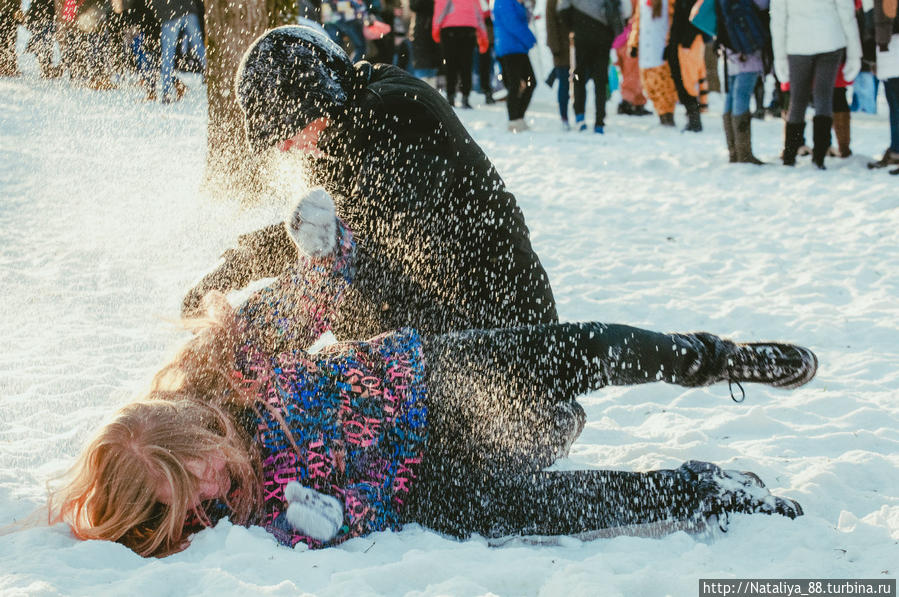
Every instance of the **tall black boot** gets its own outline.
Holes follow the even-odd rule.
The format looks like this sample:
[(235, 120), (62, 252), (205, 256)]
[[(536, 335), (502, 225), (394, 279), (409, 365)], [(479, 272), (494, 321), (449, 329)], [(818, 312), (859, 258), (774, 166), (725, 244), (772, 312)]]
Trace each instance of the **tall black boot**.
[(699, 106), (697, 102), (695, 107), (689, 110), (687, 114), (688, 119), (688, 123), (683, 132), (702, 132), (702, 126)]
[(784, 147), (782, 155), (783, 164), (787, 166), (794, 166), (796, 162), (796, 156), (798, 151), (804, 140), (805, 121), (797, 123), (786, 122), (785, 127), (785, 132)]
[(832, 141), (831, 131), (833, 124), (833, 118), (830, 116), (815, 116), (813, 119), (813, 155), (812, 160), (818, 169), (825, 170), (824, 161)]

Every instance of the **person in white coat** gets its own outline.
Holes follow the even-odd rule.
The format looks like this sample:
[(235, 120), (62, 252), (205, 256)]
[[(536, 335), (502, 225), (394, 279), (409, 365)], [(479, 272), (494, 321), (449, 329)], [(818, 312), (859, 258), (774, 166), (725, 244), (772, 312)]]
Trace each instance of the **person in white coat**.
[(786, 126), (783, 156), (783, 163), (790, 166), (795, 165), (796, 154), (804, 138), (805, 112), (811, 99), (815, 110), (813, 122), (813, 161), (818, 168), (824, 169), (824, 159), (831, 144), (832, 100), (837, 71), (842, 63), (843, 75), (846, 81), (853, 81), (861, 69), (861, 48), (853, 0), (770, 0), (771, 31), (775, 61), (775, 71), (780, 81), (790, 81), (790, 103)]

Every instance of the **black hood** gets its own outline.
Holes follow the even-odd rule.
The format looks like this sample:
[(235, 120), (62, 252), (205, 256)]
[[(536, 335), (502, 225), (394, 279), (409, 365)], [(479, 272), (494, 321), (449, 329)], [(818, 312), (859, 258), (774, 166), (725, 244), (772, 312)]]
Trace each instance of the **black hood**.
[(337, 120), (344, 113), (354, 92), (356, 75), (352, 62), (343, 50), (318, 26), (294, 25), (280, 27), (267, 32), (255, 41), (243, 57), (236, 79), (237, 99), (245, 115), (248, 139), (254, 151), (261, 151), (293, 136), (312, 121), (323, 116)]

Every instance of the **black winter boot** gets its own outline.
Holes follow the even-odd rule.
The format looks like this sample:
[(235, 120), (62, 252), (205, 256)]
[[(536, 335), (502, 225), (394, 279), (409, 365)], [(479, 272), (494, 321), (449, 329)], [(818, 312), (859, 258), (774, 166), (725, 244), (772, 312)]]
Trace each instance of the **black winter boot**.
[(702, 386), (724, 381), (759, 383), (781, 388), (792, 389), (808, 383), (815, 375), (818, 363), (816, 355), (807, 348), (785, 343), (763, 342), (737, 344), (704, 331), (692, 334), (676, 334), (693, 343), (700, 358), (683, 373), (684, 377), (677, 383), (687, 386)]
[(804, 139), (805, 121), (797, 123), (786, 122), (785, 127), (785, 134), (784, 147), (782, 155), (783, 164), (787, 166), (794, 166), (796, 162), (796, 156), (800, 146), (803, 144)]
[(813, 119), (813, 143), (812, 160), (818, 169), (825, 170), (824, 161), (832, 141), (831, 131), (833, 124), (833, 118), (830, 116), (815, 116)]
[(684, 132), (702, 132), (702, 126), (701, 121), (700, 112), (697, 105), (697, 109), (689, 111), (687, 115), (688, 119), (688, 125), (684, 128)]
[(818, 363), (816, 355), (809, 349), (792, 344), (768, 342), (735, 344), (727, 359), (726, 377), (727, 381), (762, 383), (776, 387), (790, 389), (802, 386), (812, 380), (816, 374)]

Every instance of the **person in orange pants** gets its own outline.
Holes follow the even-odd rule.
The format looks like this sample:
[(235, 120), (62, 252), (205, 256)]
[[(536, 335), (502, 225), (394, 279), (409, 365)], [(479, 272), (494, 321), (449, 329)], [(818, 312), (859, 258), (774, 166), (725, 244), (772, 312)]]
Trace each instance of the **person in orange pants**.
[(649, 0), (639, 2), (634, 14), (632, 28), (627, 42), (628, 54), (633, 58), (638, 58), (641, 84), (646, 94), (652, 102), (663, 126), (674, 126), (674, 111), (678, 98), (677, 91), (672, 77), (670, 68), (665, 56), (671, 20), (674, 10), (674, 0)]
[[(618, 66), (621, 72), (620, 87), (622, 100), (618, 107), (618, 114), (641, 116), (651, 114), (646, 108), (647, 99), (643, 93), (643, 89), (640, 78), (640, 69), (638, 59), (630, 56), (627, 47), (627, 40), (633, 25), (629, 24), (613, 43), (613, 47), (616, 51)], [(633, 8), (633, 13), (637, 13), (637, 0), (632, 0)]]

